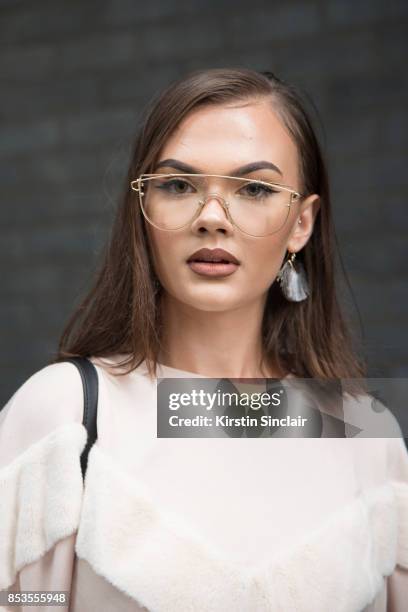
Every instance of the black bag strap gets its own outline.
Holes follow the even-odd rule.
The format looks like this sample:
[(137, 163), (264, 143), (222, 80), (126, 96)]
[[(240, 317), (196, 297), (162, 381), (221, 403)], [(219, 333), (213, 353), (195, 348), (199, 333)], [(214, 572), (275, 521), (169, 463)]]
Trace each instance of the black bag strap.
[(72, 363), (76, 366), (80, 373), (83, 386), (84, 401), (83, 424), (88, 432), (87, 442), (82, 452), (80, 461), (83, 478), (84, 480), (86, 471), (88, 459), (88, 454), (97, 437), (97, 416), (98, 394), (98, 377), (96, 368), (90, 360), (84, 357), (72, 357), (64, 360)]

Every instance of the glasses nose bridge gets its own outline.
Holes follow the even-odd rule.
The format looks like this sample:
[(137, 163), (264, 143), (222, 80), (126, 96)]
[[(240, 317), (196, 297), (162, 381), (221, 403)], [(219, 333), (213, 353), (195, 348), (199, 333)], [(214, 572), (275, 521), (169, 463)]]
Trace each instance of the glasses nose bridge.
[(211, 200), (216, 200), (221, 207), (226, 218), (229, 222), (233, 222), (232, 221), (229, 208), (229, 203), (224, 197), (219, 194), (215, 192), (204, 194), (199, 201), (199, 211), (198, 216), (201, 215), (207, 203), (213, 201)]
[(201, 206), (202, 207), (212, 200), (217, 200), (224, 210), (229, 208), (229, 204), (225, 197), (214, 191), (213, 191), (206, 194), (202, 194), (202, 195), (199, 202)]
[(226, 183), (226, 177), (215, 175), (203, 175), (200, 187), (200, 203), (202, 207), (212, 199), (218, 200), (224, 210), (228, 208), (229, 204), (227, 197), (229, 194), (229, 187)]

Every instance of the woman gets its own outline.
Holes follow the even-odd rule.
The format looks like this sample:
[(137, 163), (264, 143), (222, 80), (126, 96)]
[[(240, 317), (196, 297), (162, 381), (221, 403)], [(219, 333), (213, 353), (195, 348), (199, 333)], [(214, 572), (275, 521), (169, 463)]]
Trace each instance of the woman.
[[(296, 90), (272, 74), (238, 69), (215, 69), (196, 72), (173, 84), (154, 102), (137, 136), (123, 198), (97, 282), (64, 331), (56, 360), (24, 382), (0, 413), (3, 548), (0, 589), (69, 590), (72, 610), (219, 611), (404, 611), (408, 600), (408, 458), (399, 427), (388, 410), (383, 419), (397, 432), (396, 437), (364, 439), (285, 439), (157, 438), (156, 377), (321, 379), (358, 378), (364, 374), (364, 364), (356, 357), (335, 296), (334, 241), (326, 167), (312, 126)], [(78, 459), (86, 441), (81, 382), (75, 367), (62, 361), (70, 356), (88, 356), (97, 368), (99, 380), (98, 439), (90, 453), (84, 491)], [(355, 396), (359, 411), (367, 410), (367, 396)]]

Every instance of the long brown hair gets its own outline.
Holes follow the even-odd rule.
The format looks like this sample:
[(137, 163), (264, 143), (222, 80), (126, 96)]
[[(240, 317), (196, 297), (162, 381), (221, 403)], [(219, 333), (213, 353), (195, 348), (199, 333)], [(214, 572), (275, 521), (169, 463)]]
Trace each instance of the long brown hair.
[(69, 320), (62, 334), (54, 363), (72, 356), (106, 357), (119, 354), (125, 356), (120, 365), (125, 367), (124, 375), (136, 368), (145, 360), (150, 377), (155, 377), (162, 336), (162, 287), (158, 289), (144, 220), (137, 202), (137, 196), (128, 183), (143, 173), (152, 172), (160, 151), (180, 121), (195, 108), (207, 104), (219, 104), (256, 98), (268, 98), (297, 145), (301, 183), (299, 187), (304, 194), (320, 194), (320, 204), (311, 238), (297, 256), (305, 267), (311, 291), (309, 298), (300, 303), (288, 302), (275, 282), (269, 288), (262, 325), (262, 337), (265, 361), (302, 378), (356, 378), (365, 375), (365, 367), (352, 345), (352, 338), (338, 303), (335, 284), (337, 247), (332, 218), (327, 168), (310, 118), (300, 95), (296, 89), (269, 72), (227, 68), (195, 71), (166, 88), (151, 105), (146, 114), (135, 141), (123, 194), (99, 270), (93, 286)]

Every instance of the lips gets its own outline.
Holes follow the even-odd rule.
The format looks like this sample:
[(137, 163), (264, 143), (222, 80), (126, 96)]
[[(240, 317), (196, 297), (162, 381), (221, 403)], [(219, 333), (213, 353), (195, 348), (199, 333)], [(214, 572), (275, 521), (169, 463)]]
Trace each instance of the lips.
[(202, 248), (194, 253), (187, 259), (187, 263), (196, 262), (203, 262), (215, 264), (232, 264), (239, 265), (239, 262), (236, 257), (229, 252), (223, 249), (218, 248), (214, 249)]
[(194, 260), (187, 263), (192, 271), (200, 276), (211, 277), (223, 277), (228, 276), (232, 274), (239, 269), (239, 265), (232, 262), (214, 262), (194, 261)]

